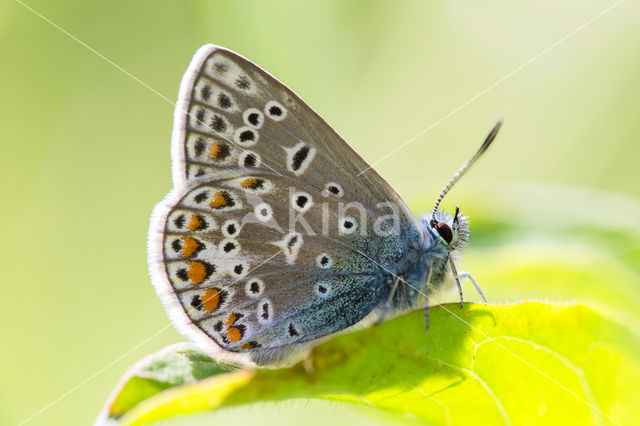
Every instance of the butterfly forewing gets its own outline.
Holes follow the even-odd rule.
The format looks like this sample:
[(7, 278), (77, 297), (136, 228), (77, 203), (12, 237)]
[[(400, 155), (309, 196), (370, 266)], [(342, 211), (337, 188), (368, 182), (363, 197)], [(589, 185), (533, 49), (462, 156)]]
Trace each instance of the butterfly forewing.
[[(173, 137), (174, 191), (158, 206), (151, 229), (150, 258), (161, 297), (181, 328), (202, 342), (202, 333), (226, 353), (243, 354), (232, 360), (268, 363), (284, 358), (294, 345), (315, 340), (353, 325), (373, 311), (384, 300), (390, 274), (381, 266), (402, 255), (409, 241), (420, 238), (413, 216), (393, 190), (372, 169), (358, 178), (358, 173), (369, 166), (312, 109), (268, 73), (235, 53), (213, 46), (200, 48), (182, 81)], [(390, 211), (394, 209), (404, 233), (370, 238), (383, 224), (375, 220)]]

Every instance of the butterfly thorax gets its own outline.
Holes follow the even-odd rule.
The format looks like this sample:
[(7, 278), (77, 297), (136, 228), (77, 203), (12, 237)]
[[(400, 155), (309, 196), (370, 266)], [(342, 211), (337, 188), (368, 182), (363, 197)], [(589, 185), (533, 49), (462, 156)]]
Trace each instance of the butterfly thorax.
[(393, 272), (387, 279), (388, 292), (392, 291), (394, 280), (399, 280), (392, 299), (391, 308), (394, 314), (417, 308), (421, 305), (424, 295), (427, 291), (427, 281), (433, 274), (433, 269), (442, 270), (447, 258), (447, 246), (432, 228), (421, 221), (418, 225), (419, 231), (406, 239), (406, 244), (400, 255), (389, 266), (388, 272)]

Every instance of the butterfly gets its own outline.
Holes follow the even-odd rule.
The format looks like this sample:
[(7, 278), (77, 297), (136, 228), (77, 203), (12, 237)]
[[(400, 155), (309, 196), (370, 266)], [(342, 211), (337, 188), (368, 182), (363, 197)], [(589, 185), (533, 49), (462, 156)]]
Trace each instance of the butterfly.
[(175, 110), (172, 149), (173, 190), (154, 209), (149, 230), (148, 257), (152, 282), (175, 327), (216, 359), (233, 364), (272, 367), (290, 364), (304, 356), (313, 345), (334, 334), (378, 322), (424, 305), (428, 326), (428, 287), (439, 288), (453, 274), (462, 298), (460, 279), (468, 276), (482, 295), (473, 277), (457, 273), (455, 265), (470, 237), (467, 219), (457, 208), (453, 215), (437, 210), (443, 197), (474, 161), (490, 146), (501, 124), (496, 125), (474, 156), (458, 171), (440, 195), (431, 214), (416, 218), (396, 192), (316, 113), (291, 90), (255, 64), (230, 50), (209, 44), (198, 49), (183, 77)]

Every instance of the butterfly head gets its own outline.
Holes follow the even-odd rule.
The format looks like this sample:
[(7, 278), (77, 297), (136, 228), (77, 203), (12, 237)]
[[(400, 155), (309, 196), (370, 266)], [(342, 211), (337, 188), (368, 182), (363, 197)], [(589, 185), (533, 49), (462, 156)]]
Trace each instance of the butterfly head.
[(461, 253), (468, 242), (470, 237), (468, 218), (460, 212), (459, 207), (457, 206), (453, 216), (448, 213), (441, 211), (436, 212), (429, 221), (429, 226), (432, 231), (432, 235), (436, 237), (442, 242), (449, 252), (459, 254)]

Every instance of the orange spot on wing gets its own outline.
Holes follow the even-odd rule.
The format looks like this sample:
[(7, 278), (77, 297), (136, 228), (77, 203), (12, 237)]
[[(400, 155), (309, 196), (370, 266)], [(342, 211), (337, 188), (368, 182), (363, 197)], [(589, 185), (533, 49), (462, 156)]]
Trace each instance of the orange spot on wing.
[(191, 262), (188, 269), (187, 274), (189, 278), (193, 284), (197, 284), (201, 283), (205, 280), (207, 276), (207, 272), (206, 267), (203, 263), (199, 262)]
[(180, 255), (182, 257), (188, 257), (192, 256), (201, 245), (198, 241), (193, 238), (189, 237), (182, 237), (182, 249)]
[(248, 178), (241, 181), (240, 184), (243, 188), (252, 188), (256, 186), (258, 182), (259, 181), (255, 178)]
[(204, 294), (205, 295), (201, 298), (202, 302), (202, 305), (207, 312), (212, 312), (218, 308), (220, 304), (220, 290), (215, 288), (213, 289), (207, 289)]
[(254, 341), (250, 341), (252, 342), (248, 342), (242, 345), (241, 348), (244, 350), (256, 348), (258, 346), (256, 342)]
[(247, 178), (241, 181), (240, 182), (240, 186), (246, 189), (256, 190), (259, 189), (263, 189), (265, 182), (264, 180), (255, 178)]
[(232, 327), (227, 330), (227, 339), (232, 343), (237, 343), (242, 337), (242, 333), (240, 329), (236, 327)]
[(228, 327), (233, 325), (236, 321), (237, 319), (236, 315), (232, 314), (230, 314), (227, 320), (224, 325)]
[(210, 158), (215, 160), (218, 156), (222, 150), (222, 145), (220, 142), (216, 142), (211, 145), (211, 146), (209, 150), (209, 154)]
[(224, 207), (229, 205), (229, 201), (230, 197), (229, 194), (222, 191), (217, 191), (214, 195), (210, 203), (210, 206), (214, 208), (219, 208)]
[(203, 221), (196, 215), (192, 215), (190, 219), (188, 224), (187, 225), (187, 229), (191, 231), (195, 231), (201, 229), (204, 225)]

